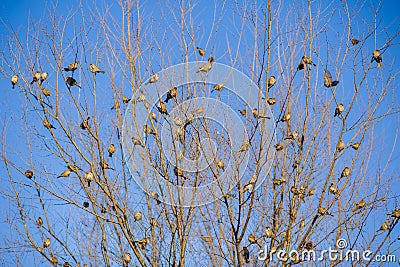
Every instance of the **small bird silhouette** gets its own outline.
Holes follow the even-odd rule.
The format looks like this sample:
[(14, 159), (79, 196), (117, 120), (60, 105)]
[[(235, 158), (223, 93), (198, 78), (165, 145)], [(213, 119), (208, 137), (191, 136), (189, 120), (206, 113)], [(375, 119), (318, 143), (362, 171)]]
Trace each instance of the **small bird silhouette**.
[(108, 169), (115, 170), (112, 168), (111, 167), (106, 161), (102, 160), (100, 163), (102, 169)]
[(36, 225), (39, 229), (43, 224), (43, 219), (40, 217), (38, 217), (36, 221)]
[(125, 253), (123, 257), (123, 267), (125, 267), (129, 266), (129, 264), (131, 261), (131, 257), (130, 253)]
[(378, 230), (379, 231), (384, 231), (388, 230), (389, 227), (388, 222), (389, 221), (385, 221), (385, 223), (384, 221)]
[(310, 189), (307, 194), (307, 196), (311, 196), (315, 195), (316, 189), (314, 188), (310, 188)]
[(75, 61), (71, 63), (65, 68), (64, 67), (64, 71), (69, 72), (67, 71), (72, 71), (72, 72), (76, 70), (77, 69), (79, 64), (78, 61)]
[(13, 75), (11, 79), (12, 87), (14, 89), (16, 84), (18, 83), (18, 75)]
[(354, 204), (355, 206), (353, 210), (354, 211), (356, 211), (362, 209), (365, 205), (366, 204), (365, 200), (362, 200)]
[(84, 175), (84, 180), (87, 182), (88, 186), (89, 187), (90, 187), (90, 183), (94, 180), (94, 173), (91, 171), (87, 172)]
[(267, 98), (266, 101), (268, 104), (272, 106), (272, 105), (276, 104), (276, 98)]
[(291, 114), (289, 113), (285, 113), (287, 114), (284, 114), (280, 121), (283, 122), (289, 121), (291, 118)]
[(333, 214), (329, 213), (328, 210), (322, 207), (318, 208), (318, 215), (324, 216), (325, 215), (333, 216)]
[(248, 236), (248, 240), (250, 244), (255, 244), (257, 243), (257, 239), (256, 235), (252, 234), (249, 234)]
[(148, 243), (149, 245), (150, 239), (149, 237), (146, 237), (142, 239), (137, 241), (138, 244), (140, 249), (144, 250), (146, 247)]
[(51, 129), (56, 129), (48, 120), (44, 120), (43, 123), (44, 127), (50, 130)]
[(324, 73), (324, 86), (328, 88), (333, 87), (331, 86), (335, 86), (340, 82), (338, 81), (334, 81), (332, 80), (332, 76), (330, 72), (327, 70), (325, 70)]
[(243, 110), (237, 110), (239, 111), (241, 115), (245, 116), (247, 114), (247, 110), (245, 109), (241, 109)]
[(88, 208), (89, 206), (89, 202), (85, 201), (84, 203), (83, 201), (83, 207)]
[(170, 90), (168, 90), (166, 99), (165, 100), (165, 101), (167, 104), (170, 99), (175, 99), (177, 95), (178, 91), (178, 88), (176, 87), (171, 88)]
[(275, 239), (276, 237), (276, 236), (273, 231), (269, 226), (267, 226), (265, 232), (266, 237), (269, 238)]
[(224, 170), (225, 168), (224, 161), (223, 163), (222, 159), (220, 159), (217, 161), (217, 165), (220, 169)]
[(126, 104), (130, 102), (131, 100), (132, 99), (125, 96), (123, 96), (122, 99), (123, 104)]
[(268, 90), (274, 86), (276, 82), (276, 80), (275, 76), (270, 76), (268, 80), (267, 86)]
[(197, 50), (200, 56), (204, 56), (206, 52), (205, 50), (199, 47), (196, 47)]
[(34, 176), (34, 172), (33, 171), (28, 169), (29, 170), (26, 170), (24, 174), (26, 178), (27, 177), (29, 179), (30, 179)]
[(72, 169), (71, 171), (71, 166), (68, 166), (66, 170), (62, 172), (58, 177), (57, 175), (57, 178), (64, 177), (69, 177), (71, 173)]
[(351, 171), (349, 167), (346, 167), (342, 170), (340, 178), (346, 177), (350, 175)]
[(33, 76), (33, 78), (31, 82), (29, 83), (32, 84), (35, 82), (36, 82), (40, 81), (41, 75), (41, 74), (38, 70)]
[(91, 72), (95, 74), (99, 73), (103, 73), (103, 74), (106, 72), (100, 69), (94, 64), (91, 63), (89, 66)]
[(339, 116), (344, 110), (344, 105), (341, 103), (340, 103), (336, 106), (335, 110), (334, 117)]
[(141, 211), (137, 211), (134, 215), (134, 221), (140, 221), (142, 219), (142, 215)]
[(266, 118), (264, 119), (269, 119), (271, 118), (265, 115), (266, 114), (261, 114), (258, 110), (257, 108), (253, 108), (252, 111), (252, 115), (257, 119)]
[(303, 70), (305, 68), (306, 64), (302, 61), (298, 64), (297, 70)]
[(154, 191), (150, 191), (149, 193), (152, 198), (156, 200), (158, 206), (160, 204), (161, 202), (159, 198), (159, 194), (158, 193)]
[(144, 124), (144, 131), (146, 135), (153, 134), (151, 135), (156, 135), (156, 133), (154, 129), (150, 126), (146, 124), (145, 126)]
[(214, 59), (213, 57), (209, 57), (208, 60), (208, 62), (200, 67), (199, 68), (197, 71), (198, 72), (208, 73), (211, 70), (212, 66), (213, 61), (214, 63)]
[(150, 225), (153, 227), (158, 227), (159, 225), (158, 221), (154, 218), (150, 218)]
[(73, 77), (69, 76), (66, 78), (66, 82), (69, 87), (76, 86), (80, 88), (81, 88), (81, 87)]
[(108, 148), (109, 157), (112, 157), (115, 151), (115, 148), (114, 144), (110, 144)]
[(40, 84), (41, 84), (47, 79), (48, 73), (47, 72), (43, 72), (42, 74), (41, 72), (40, 79)]
[(250, 261), (250, 254), (247, 248), (248, 247), (243, 247), (243, 256), (246, 263), (249, 263)]
[(336, 148), (338, 152), (342, 151), (345, 147), (345, 144), (343, 140), (340, 140), (337, 145)]
[(276, 150), (277, 151), (281, 151), (283, 149), (283, 145), (280, 143), (275, 144), (274, 146)]
[(302, 58), (302, 60), (305, 64), (310, 65), (316, 66), (316, 65), (311, 59), (311, 58), (304, 55)]
[(88, 118), (84, 120), (83, 121), (80, 125), (80, 128), (83, 130), (85, 130), (89, 128), (89, 121), (90, 117), (86, 117)]
[(372, 57), (371, 62), (375, 60), (377, 62), (377, 66), (380, 67), (382, 66), (382, 57), (379, 50), (374, 50), (372, 54)]
[(331, 183), (329, 188), (329, 192), (334, 195), (336, 195), (338, 192), (338, 190), (336, 186), (332, 183)]
[(179, 168), (176, 166), (174, 168), (174, 174), (178, 177), (182, 177), (184, 179), (188, 179), (185, 175), (183, 170)]
[(294, 131), (290, 133), (285, 139), (290, 139), (294, 140), (298, 138), (299, 136), (298, 132), (296, 131)]
[(51, 96), (51, 92), (47, 89), (46, 88), (42, 88), (41, 90), (44, 96), (48, 97)]
[(56, 258), (53, 254), (50, 258), (51, 263), (55, 266), (57, 266), (59, 262), (57, 256)]
[(50, 238), (46, 238), (43, 243), (43, 248), (46, 248), (50, 246), (51, 242)]
[(159, 103), (157, 104), (157, 108), (160, 113), (162, 114), (169, 115), (167, 109), (167, 108), (164, 102), (160, 99)]
[(213, 91), (220, 91), (218, 92), (222, 91), (223, 87), (224, 89), (224, 84), (220, 83), (217, 83), (213, 88), (212, 92)]
[(399, 219), (400, 219), (400, 208), (398, 209), (397, 209), (391, 212), (391, 214), (387, 214), (394, 218)]
[(352, 44), (353, 46), (358, 44), (360, 41), (357, 39), (353, 39), (355, 38), (351, 39)]
[(360, 146), (360, 143), (356, 142), (356, 143), (351, 144), (351, 146), (354, 150), (358, 150)]
[(244, 152), (248, 150), (249, 150), (250, 146), (250, 142), (249, 141), (245, 141), (241, 146), (242, 147), (240, 147), (238, 152)]
[(117, 101), (115, 103), (111, 108), (111, 110), (116, 110), (120, 108), (120, 103), (121, 102)]
[(257, 175), (253, 175), (251, 179), (244, 185), (243, 189), (243, 193), (253, 189), (255, 184), (257, 180)]

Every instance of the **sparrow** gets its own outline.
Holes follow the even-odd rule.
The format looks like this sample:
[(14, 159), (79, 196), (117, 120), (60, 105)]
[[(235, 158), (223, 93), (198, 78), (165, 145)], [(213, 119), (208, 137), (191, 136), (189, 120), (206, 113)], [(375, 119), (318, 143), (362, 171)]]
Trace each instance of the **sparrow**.
[(157, 116), (154, 112), (150, 112), (149, 117), (150, 119), (156, 121), (157, 123)]
[(267, 98), (266, 101), (268, 104), (272, 106), (273, 105), (276, 103), (276, 98)]
[(322, 207), (318, 208), (318, 215), (324, 216), (325, 215), (333, 216), (332, 214), (328, 212), (328, 210)]
[(255, 175), (244, 185), (243, 189), (243, 193), (247, 191), (252, 190), (257, 180), (257, 176)]
[(40, 217), (38, 217), (36, 221), (36, 225), (39, 229), (43, 224), (43, 219)]
[(303, 62), (308, 65), (311, 65), (316, 66), (316, 64), (311, 60), (312, 59), (304, 55), (302, 58), (302, 62)]
[(158, 193), (154, 191), (150, 191), (149, 193), (152, 198), (156, 200), (157, 204), (160, 204), (161, 202), (159, 199), (159, 195)]
[(102, 169), (108, 169), (115, 170), (112, 168), (111, 167), (106, 161), (102, 160), (100, 163)]
[(57, 266), (59, 262), (57, 257), (53, 256), (50, 257), (51, 264), (52, 262), (54, 266)]
[(214, 86), (212, 91), (220, 91), (218, 92), (222, 91), (223, 87), (224, 89), (224, 84), (220, 83), (219, 83)]
[(111, 108), (111, 110), (115, 110), (120, 108), (120, 102), (118, 101), (116, 102), (115, 103)]
[(208, 59), (208, 63), (205, 64), (198, 68), (197, 73), (200, 72), (207, 73), (211, 70), (212, 66), (213, 61), (214, 63), (214, 59), (213, 57), (209, 57)]
[(123, 257), (123, 267), (127, 267), (131, 260), (131, 256), (130, 253), (125, 253)]
[(283, 145), (280, 143), (275, 144), (274, 146), (277, 152), (278, 151), (279, 151), (283, 149)]
[(157, 104), (157, 108), (160, 113), (163, 114), (169, 115), (167, 109), (167, 108), (164, 102), (160, 99), (159, 103)]
[(146, 124), (145, 126), (144, 124), (144, 131), (146, 135), (147, 135), (151, 134), (156, 135), (156, 133), (154, 129), (150, 126)]
[(95, 74), (99, 73), (103, 73), (104, 75), (105, 71), (99, 69), (96, 65), (91, 63), (89, 66), (91, 72)]
[(140, 240), (137, 241), (138, 244), (140, 249), (144, 250), (145, 249), (147, 244), (149, 244), (150, 240), (150, 239), (151, 238), (147, 237), (145, 238), (144, 238)]
[(313, 196), (315, 194), (316, 190), (315, 188), (312, 188), (308, 191), (307, 196)]
[(339, 116), (344, 110), (344, 105), (341, 103), (340, 103), (336, 106), (335, 110), (334, 117)]
[(57, 175), (57, 178), (64, 177), (69, 177), (71, 173), (71, 168), (69, 165), (66, 170), (62, 172), (58, 177)]
[(35, 82), (38, 82), (39, 81), (41, 77), (41, 74), (38, 70), (33, 76), (33, 78), (31, 82), (29, 83), (32, 84)]
[(16, 84), (18, 83), (18, 75), (13, 75), (11, 79), (12, 87), (14, 89)]
[(29, 179), (30, 179), (34, 176), (34, 172), (33, 171), (28, 169), (29, 170), (26, 170), (24, 174), (26, 178), (27, 177)]
[(50, 130), (51, 129), (56, 129), (49, 121), (45, 120), (43, 122), (44, 127), (45, 127)]
[(248, 239), (248, 240), (250, 243), (251, 244), (256, 244), (257, 242), (257, 237), (253, 234), (249, 234)]
[(393, 213), (389, 214), (387, 215), (390, 215), (392, 217), (397, 218), (395, 219), (399, 219), (400, 217), (400, 209), (397, 209), (391, 212)]
[(140, 139), (136, 137), (132, 137), (131, 140), (132, 138), (132, 142), (134, 146), (138, 145), (143, 147), (144, 145), (141, 139)]
[(150, 225), (153, 227), (158, 227), (159, 225), (158, 221), (154, 218), (150, 218)]
[(110, 144), (107, 150), (109, 154), (109, 157), (112, 157), (115, 151), (115, 147), (114, 144)]
[(358, 44), (360, 41), (357, 39), (351, 39), (352, 44), (353, 46)]
[(144, 102), (146, 99), (146, 95), (145, 97), (144, 93), (142, 93), (137, 97), (136, 101), (139, 102)]
[(371, 62), (375, 60), (377, 62), (377, 66), (380, 67), (382, 66), (382, 58), (379, 50), (374, 50), (372, 54), (372, 57)]
[(78, 63), (79, 65), (78, 61), (75, 61), (71, 63), (65, 68), (64, 67), (64, 71), (72, 71), (72, 72), (76, 70), (78, 67)]
[(247, 114), (247, 110), (245, 109), (241, 109), (243, 110), (238, 110), (241, 115), (245, 116)]
[(362, 200), (354, 204), (355, 206), (354, 210), (352, 211), (356, 211), (363, 208), (364, 207), (366, 203), (365, 200)]
[(250, 143), (249, 141), (245, 141), (241, 146), (238, 152), (243, 152), (247, 151), (250, 147)]
[(88, 187), (90, 187), (90, 183), (94, 180), (94, 173), (91, 171), (87, 172), (84, 175), (84, 180), (88, 183)]
[(41, 84), (47, 79), (48, 73), (47, 72), (43, 72), (42, 74), (41, 72), (40, 79), (40, 84)]
[(294, 140), (298, 138), (299, 136), (298, 132), (296, 131), (294, 131), (290, 133), (285, 139), (290, 139)]
[(324, 86), (328, 88), (333, 87), (331, 86), (335, 86), (340, 82), (338, 81), (334, 81), (332, 80), (332, 76), (330, 72), (327, 70), (325, 70), (324, 73)]
[(250, 261), (250, 254), (247, 248), (248, 247), (243, 247), (243, 256), (245, 260), (246, 263), (249, 263)]
[(297, 70), (303, 70), (305, 68), (305, 64), (302, 60), (298, 65)]
[(270, 227), (268, 226), (265, 231), (265, 234), (267, 238), (272, 238), (272, 239), (276, 238), (276, 236)]
[(341, 178), (346, 177), (350, 175), (351, 171), (349, 167), (345, 167), (341, 173), (340, 179)]
[(338, 192), (338, 190), (336, 186), (332, 183), (331, 183), (329, 188), (329, 192), (334, 195), (336, 195)]
[(284, 114), (280, 121), (283, 122), (289, 121), (291, 117), (290, 113), (285, 113), (287, 114)]
[(378, 230), (379, 231), (386, 231), (389, 227), (387, 221), (383, 222), (383, 223)]
[(159, 79), (160, 78), (160, 74), (158, 73), (156, 73), (151, 76), (146, 84), (152, 83), (156, 83)]
[(343, 140), (340, 140), (337, 145), (336, 148), (338, 152), (342, 151), (345, 147), (345, 144)]
[(174, 88), (169, 89), (167, 93), (167, 97), (166, 97), (165, 101), (167, 104), (170, 99), (175, 99), (177, 95), (178, 91), (178, 88), (176, 87), (172, 87)]
[(181, 177), (185, 179), (186, 179), (188, 178), (184, 175), (184, 171), (181, 169), (175, 166), (174, 169), (174, 173), (177, 177)]
[(142, 215), (141, 211), (137, 211), (134, 215), (134, 221), (140, 221), (142, 219)]
[(269, 89), (275, 85), (276, 81), (276, 80), (275, 76), (270, 76), (268, 80), (267, 87), (269, 92)]
[(131, 99), (125, 96), (123, 96), (122, 99), (123, 104), (126, 104), (130, 102), (131, 100)]
[(225, 166), (223, 161), (221, 160), (223, 159), (219, 159), (217, 162), (217, 166), (221, 169), (222, 169), (223, 171)]
[(206, 52), (205, 50), (199, 47), (196, 47), (197, 50), (200, 56), (204, 56)]
[(47, 89), (46, 88), (42, 88), (41, 90), (44, 96), (48, 97), (51, 96), (51, 92)]
[(299, 226), (301, 229), (305, 227), (306, 224), (304, 219), (303, 218), (300, 222)]
[(80, 128), (83, 130), (85, 130), (89, 128), (89, 121), (90, 117), (86, 117), (88, 118), (84, 120), (83, 121), (80, 125)]
[(69, 76), (66, 78), (66, 82), (69, 87), (76, 86), (80, 88), (81, 88), (81, 87), (73, 77)]
[(360, 146), (360, 143), (356, 142), (356, 143), (351, 144), (351, 146), (354, 150), (358, 150)]
[(265, 115), (266, 114), (261, 114), (258, 110), (257, 108), (253, 108), (252, 111), (252, 115), (257, 119), (266, 118), (264, 119), (269, 119), (271, 118)]
[(49, 247), (51, 242), (50, 238), (46, 238), (43, 243), (43, 248), (45, 248)]

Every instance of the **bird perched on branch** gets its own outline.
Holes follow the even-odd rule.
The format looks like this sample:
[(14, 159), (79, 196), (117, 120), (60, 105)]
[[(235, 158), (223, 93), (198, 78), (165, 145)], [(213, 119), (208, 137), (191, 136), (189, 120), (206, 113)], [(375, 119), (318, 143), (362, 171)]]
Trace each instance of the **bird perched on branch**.
[(251, 179), (244, 185), (243, 189), (243, 193), (245, 192), (253, 189), (258, 177), (256, 176), (258, 175), (253, 175)]
[(269, 89), (275, 85), (276, 81), (276, 80), (275, 76), (270, 76), (268, 80), (267, 87), (269, 92)]
[(157, 104), (157, 108), (160, 113), (162, 114), (169, 115), (167, 109), (167, 108), (164, 102), (160, 99), (159, 103)]
[(366, 203), (365, 200), (362, 200), (354, 204), (355, 206), (353, 210), (354, 211), (356, 211), (363, 208), (364, 207)]
[(69, 76), (66, 78), (66, 82), (69, 87), (76, 86), (80, 88), (81, 88), (81, 87), (73, 77)]
[(88, 129), (89, 127), (89, 121), (90, 117), (86, 117), (88, 118), (84, 120), (83, 121), (80, 125), (80, 128), (84, 130)]
[(42, 88), (41, 90), (44, 96), (48, 97), (52, 95), (51, 94), (50, 90), (46, 89), (47, 88)]
[(181, 177), (185, 179), (187, 179), (187, 178), (184, 173), (184, 171), (176, 166), (174, 168), (174, 173), (177, 177)]
[(341, 178), (346, 177), (350, 175), (351, 171), (349, 167), (345, 167), (341, 173), (340, 179)]
[(75, 62), (70, 63), (68, 66), (63, 69), (64, 71), (69, 72), (67, 71), (72, 71), (72, 72), (76, 70), (77, 69), (79, 64), (78, 61), (73, 61)]
[(250, 261), (250, 254), (247, 248), (248, 247), (243, 247), (243, 256), (246, 263), (249, 263)]
[(311, 58), (304, 55), (302, 58), (302, 62), (303, 62), (308, 65), (311, 65), (316, 66), (316, 65), (312, 60)]
[(151, 135), (156, 135), (156, 133), (154, 129), (150, 126), (146, 124), (145, 126), (144, 124), (144, 131), (146, 135), (153, 134)]
[(400, 209), (397, 209), (391, 212), (393, 213), (389, 214), (387, 215), (390, 215), (392, 217), (397, 218), (395, 219), (399, 219), (400, 217)]
[(243, 152), (247, 151), (250, 147), (250, 143), (249, 141), (245, 141), (241, 146), (242, 147), (240, 147), (238, 152)]
[(34, 176), (34, 172), (31, 170), (26, 170), (24, 174), (26, 178), (27, 177), (29, 179), (30, 179)]
[(272, 106), (272, 105), (276, 104), (276, 98), (267, 98), (266, 101), (268, 104)]
[(94, 180), (94, 173), (91, 171), (90, 171), (84, 174), (84, 180), (87, 182), (88, 186), (89, 187), (90, 187), (90, 183)]
[(18, 83), (18, 77), (19, 79), (18, 75), (13, 75), (11, 79), (12, 87), (14, 89), (16, 84)]
[(358, 39), (354, 39), (354, 37), (351, 41), (353, 46), (358, 44), (360, 41)]
[(149, 193), (152, 198), (156, 200), (158, 206), (160, 204), (161, 202), (159, 198), (159, 194), (158, 193), (154, 191), (150, 191)]
[(328, 210), (322, 207), (318, 208), (318, 215), (324, 216), (325, 215), (333, 216), (333, 214), (329, 213)]
[(125, 96), (123, 96), (122, 99), (123, 104), (126, 104), (130, 102), (131, 100), (131, 99)]
[(32, 84), (35, 82), (36, 82), (40, 81), (41, 75), (41, 74), (38, 70), (33, 76), (33, 78), (31, 82), (29, 83)]
[(331, 86), (335, 86), (340, 82), (338, 81), (334, 81), (332, 80), (332, 76), (330, 72), (327, 70), (325, 70), (324, 73), (324, 86), (328, 88), (333, 87)]
[(76, 167), (74, 167), (70, 165), (68, 165), (66, 170), (62, 172), (58, 177), (57, 175), (57, 178), (64, 177), (69, 177), (72, 171), (75, 170)]
[(331, 183), (329, 188), (329, 192), (334, 195), (336, 195), (338, 192), (338, 190), (336, 186), (332, 183)]
[(224, 170), (225, 168), (224, 161), (223, 163), (222, 159), (220, 159), (217, 161), (217, 165), (220, 169)]
[(50, 130), (51, 129), (56, 129), (48, 120), (44, 120), (43, 123), (44, 127)]
[(248, 239), (249, 243), (252, 244), (257, 244), (257, 239), (256, 235), (252, 234), (249, 234)]
[(379, 50), (374, 50), (372, 54), (372, 57), (371, 62), (375, 60), (377, 62), (377, 66), (380, 67), (382, 66), (382, 57)]
[(170, 99), (175, 99), (177, 95), (178, 91), (178, 89), (175, 85), (174, 87), (168, 90), (166, 99), (165, 100), (165, 101), (167, 104)]
[(340, 140), (337, 145), (336, 148), (338, 152), (342, 151), (345, 147), (345, 144), (343, 140)]
[(198, 72), (202, 72), (207, 73), (211, 70), (212, 66), (213, 61), (214, 63), (214, 59), (212, 56), (208, 58), (208, 62), (200, 67), (199, 68), (197, 71)]
[(382, 224), (378, 230), (379, 231), (384, 231), (388, 230), (389, 226), (388, 223), (389, 225), (389, 221), (386, 221), (382, 223)]
[(112, 157), (115, 151), (115, 148), (114, 144), (110, 144), (108, 148), (109, 157)]
[(40, 84), (41, 84), (47, 79), (48, 73), (47, 72), (43, 72), (42, 74), (41, 72), (40, 79)]
[(341, 103), (340, 103), (336, 106), (335, 110), (334, 117), (339, 116), (344, 110), (344, 105)]
[(50, 238), (46, 238), (43, 243), (43, 248), (46, 248), (50, 246), (51, 242)]
[(197, 50), (200, 56), (204, 56), (206, 52), (205, 50), (199, 47), (196, 47)]
[(291, 114), (289, 113), (285, 113), (287, 114), (284, 114), (280, 121), (283, 122), (289, 121), (291, 117)]
[(356, 142), (356, 143), (351, 144), (351, 146), (354, 150), (358, 150), (360, 146), (360, 143)]
[(43, 224), (43, 219), (40, 217), (38, 217), (36, 221), (36, 225), (39, 229)]
[(266, 114), (261, 114), (258, 110), (257, 108), (253, 108), (252, 111), (252, 115), (257, 119), (266, 118), (264, 119), (269, 119), (271, 118), (265, 115)]
[(283, 145), (280, 143), (275, 144), (274, 146), (276, 150), (277, 151), (281, 151), (283, 149)]
[(218, 92), (222, 91), (223, 87), (224, 89), (224, 84), (220, 83), (219, 83), (214, 86), (212, 91), (220, 91)]
[(112, 168), (111, 167), (106, 161), (102, 160), (100, 163), (102, 169), (108, 169), (115, 170)]
[(144, 250), (146, 247), (148, 243), (149, 245), (150, 239), (149, 237), (146, 237), (142, 239), (137, 241), (138, 244), (140, 249)]
[(152, 83), (156, 83), (159, 79), (160, 78), (160, 74), (158, 73), (156, 73), (151, 76), (146, 84)]
[(298, 138), (299, 136), (298, 132), (296, 131), (294, 131), (290, 133), (285, 139), (290, 139), (294, 140)]
[(150, 225), (153, 227), (158, 227), (159, 225), (158, 221), (154, 218), (150, 218)]
[(129, 266), (129, 264), (131, 261), (131, 257), (130, 253), (125, 253), (123, 257), (123, 267), (125, 267)]
[(141, 211), (139, 211), (135, 213), (134, 216), (134, 221), (140, 221), (142, 219), (142, 215)]
[(100, 69), (94, 64), (91, 63), (89, 66), (91, 72), (95, 74), (99, 73), (103, 73), (103, 74), (106, 72)]

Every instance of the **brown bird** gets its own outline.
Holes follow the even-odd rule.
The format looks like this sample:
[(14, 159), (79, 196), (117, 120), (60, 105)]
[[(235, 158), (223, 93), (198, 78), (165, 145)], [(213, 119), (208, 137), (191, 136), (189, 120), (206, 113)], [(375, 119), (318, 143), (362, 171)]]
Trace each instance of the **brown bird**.
[(71, 166), (68, 166), (66, 170), (62, 172), (58, 177), (57, 175), (57, 178), (64, 177), (69, 177), (71, 173)]
[(276, 150), (277, 151), (281, 151), (283, 149), (283, 145), (279, 143), (275, 144), (274, 146)]
[(27, 177), (29, 179), (30, 179), (34, 176), (34, 172), (33, 171), (28, 169), (29, 170), (26, 170), (24, 174), (26, 178)]
[(245, 184), (243, 188), (243, 192), (246, 192), (253, 189), (258, 177), (256, 176), (258, 175), (253, 175), (251, 179)]
[(144, 124), (144, 131), (146, 135), (147, 135), (151, 134), (156, 135), (156, 133), (154, 129), (150, 126), (146, 124), (145, 126)]
[(356, 142), (356, 143), (351, 144), (351, 146), (354, 150), (358, 150), (360, 146), (360, 143)]
[(169, 115), (167, 109), (167, 108), (164, 102), (160, 99), (159, 103), (157, 104), (157, 108), (160, 113), (163, 114)]
[(316, 64), (311, 60), (312, 59), (304, 55), (302, 58), (302, 60), (305, 64), (310, 65), (316, 66)]
[(185, 175), (183, 170), (175, 166), (174, 169), (174, 173), (177, 177), (181, 177), (185, 179), (188, 179)]
[(161, 202), (159, 198), (159, 194), (158, 193), (154, 191), (150, 191), (149, 193), (152, 198), (156, 200), (158, 206), (160, 204)]
[(276, 179), (273, 180), (273, 184), (277, 186), (279, 186), (287, 182), (286, 181), (282, 176), (282, 178)]
[(285, 113), (287, 114), (284, 114), (280, 121), (283, 122), (289, 121), (291, 117), (291, 114), (289, 113)]
[(248, 239), (248, 240), (250, 243), (251, 244), (256, 244), (257, 243), (257, 239), (256, 235), (252, 234), (249, 234)]
[(43, 243), (43, 248), (46, 248), (50, 246), (51, 242), (50, 238), (46, 238)]
[(247, 114), (247, 110), (245, 109), (241, 109), (243, 110), (237, 110), (239, 111), (241, 115), (245, 116)]
[(250, 143), (249, 141), (245, 141), (241, 146), (242, 147), (240, 147), (238, 152), (243, 152), (247, 151), (250, 147)]
[(66, 82), (69, 87), (76, 86), (80, 88), (81, 88), (81, 87), (73, 77), (69, 76), (66, 78)]
[(268, 80), (267, 87), (269, 92), (269, 89), (275, 85), (276, 81), (276, 80), (275, 76), (270, 76)]
[(50, 130), (51, 129), (56, 129), (49, 121), (45, 120), (43, 122), (44, 127), (45, 127)]
[(325, 215), (333, 216), (333, 214), (329, 213), (328, 210), (322, 207), (318, 208), (318, 215), (324, 216)]
[(315, 195), (316, 189), (314, 188), (310, 188), (310, 189), (307, 194), (307, 196), (311, 196)]
[(363, 208), (364, 207), (366, 203), (365, 200), (362, 200), (354, 204), (355, 206), (354, 210), (352, 211), (356, 211)]
[(298, 132), (296, 131), (294, 131), (290, 133), (285, 139), (290, 139), (294, 140), (298, 138), (299, 136)]
[(392, 217), (397, 218), (395, 219), (399, 219), (400, 217), (400, 208), (398, 209), (397, 209), (391, 212), (393, 213), (389, 214), (387, 215), (390, 215)]
[(159, 79), (160, 78), (160, 74), (158, 73), (156, 73), (151, 76), (146, 84), (152, 83), (156, 83)]
[(71, 63), (65, 68), (64, 67), (64, 71), (72, 71), (72, 72), (76, 70), (77, 69), (79, 64), (78, 61), (75, 61)]
[(144, 238), (140, 240), (137, 241), (138, 244), (140, 249), (144, 250), (146, 248), (147, 244), (151, 243), (150, 242), (150, 238), (149, 237), (145, 237), (147, 238)]
[(111, 108), (111, 110), (115, 110), (120, 108), (120, 102), (118, 101), (116, 102), (115, 103)]
[(115, 151), (115, 148), (114, 144), (110, 144), (108, 148), (109, 157), (112, 157)]
[(252, 111), (252, 115), (257, 119), (266, 118), (264, 119), (269, 119), (271, 118), (265, 115), (266, 114), (261, 114), (258, 110), (257, 108), (253, 108)]
[(213, 57), (209, 57), (208, 59), (208, 63), (205, 64), (200, 67), (199, 68), (197, 71), (198, 72), (202, 72), (207, 73), (211, 70), (212, 66), (213, 61), (214, 63), (214, 59)]
[(51, 92), (47, 89), (46, 88), (42, 88), (41, 90), (44, 96), (48, 97), (51, 96)]
[(206, 52), (205, 50), (199, 47), (196, 47), (197, 50), (200, 56), (204, 56)]
[(178, 89), (175, 85), (174, 87), (169, 90), (168, 90), (166, 99), (165, 100), (165, 101), (167, 104), (170, 99), (175, 99), (177, 95), (178, 91)]
[(360, 41), (357, 39), (351, 39), (352, 44), (353, 46), (358, 44)]
[(99, 73), (103, 73), (103, 74), (106, 72), (100, 69), (94, 64), (90, 64), (89, 67), (91, 72), (95, 74)]
[(111, 167), (106, 161), (102, 160), (100, 164), (102, 169), (108, 169), (115, 170), (112, 168)]
[(52, 262), (54, 266), (57, 266), (59, 262), (57, 257), (53, 256), (50, 257), (51, 264)]
[(388, 225), (388, 221), (387, 221), (383, 222), (383, 223), (378, 230), (379, 231), (384, 231), (388, 230), (389, 226)]
[(306, 64), (302, 61), (298, 64), (297, 70), (303, 70), (305, 68)]
[(43, 224), (43, 219), (41, 217), (37, 217), (39, 218), (36, 220), (36, 225), (39, 229)]
[(224, 170), (225, 166), (223, 161), (221, 160), (223, 159), (219, 159), (217, 162), (217, 166), (221, 169)]
[(329, 188), (329, 192), (334, 195), (336, 195), (338, 192), (338, 190), (336, 186), (332, 183), (331, 184)]
[(276, 98), (267, 98), (266, 101), (268, 104), (272, 106), (273, 105), (276, 103)]
[(340, 82), (338, 81), (334, 81), (332, 80), (332, 76), (330, 72), (327, 70), (325, 70), (324, 73), (324, 86), (328, 88), (333, 87), (331, 86), (335, 86)]
[(147, 99), (146, 98), (145, 94), (141, 93), (137, 98), (136, 101), (139, 102), (143, 102)]
[(18, 75), (13, 75), (11, 79), (12, 87), (14, 89), (16, 84), (18, 83)]
[(88, 187), (90, 187), (90, 183), (94, 180), (94, 173), (91, 171), (90, 171), (84, 174), (84, 180), (88, 183)]
[(341, 103), (340, 103), (336, 106), (335, 110), (334, 117), (339, 116), (344, 110), (344, 105)]
[(131, 261), (131, 257), (130, 253), (125, 253), (123, 257), (123, 267), (125, 267), (129, 266), (129, 264)]
[(150, 218), (150, 225), (153, 227), (158, 227), (159, 225), (158, 221), (154, 218)]
[(89, 127), (89, 121), (90, 117), (86, 117), (88, 118), (86, 119), (80, 124), (80, 128), (84, 130), (88, 129)]
[(341, 173), (340, 179), (341, 178), (346, 177), (350, 175), (351, 171), (349, 167), (345, 167)]
[(343, 140), (340, 140), (337, 145), (336, 148), (338, 152), (339, 150), (339, 152), (343, 150), (345, 148), (345, 144)]
[(64, 262), (63, 267), (71, 267), (70, 263), (68, 262)]
[(35, 82), (38, 82), (39, 81), (41, 77), (41, 74), (38, 70), (33, 76), (33, 78), (31, 82), (29, 83), (32, 84)]
[(276, 237), (276, 235), (275, 234), (269, 226), (267, 226), (265, 232), (266, 237), (269, 238), (275, 239)]
[(150, 112), (149, 117), (150, 119), (156, 121), (157, 123), (157, 116), (154, 112)]
[(47, 79), (48, 73), (47, 72), (43, 72), (42, 74), (41, 72), (40, 79), (40, 84), (41, 84)]
[(123, 104), (126, 104), (130, 102), (131, 100), (132, 99), (125, 96), (123, 96), (122, 99)]
[(374, 50), (372, 54), (372, 57), (371, 62), (375, 60), (377, 62), (377, 66), (380, 67), (382, 66), (382, 58), (379, 50)]
[(224, 84), (220, 83), (219, 83), (214, 86), (212, 91), (220, 91), (218, 92), (222, 91), (223, 87), (224, 89)]
[(142, 219), (142, 215), (141, 211), (137, 211), (134, 215), (134, 221), (140, 221)]

